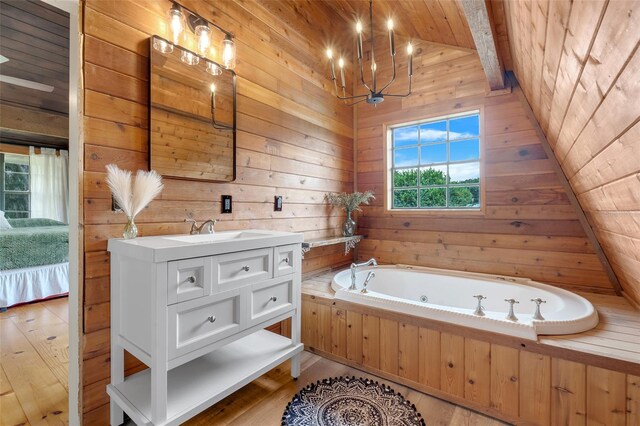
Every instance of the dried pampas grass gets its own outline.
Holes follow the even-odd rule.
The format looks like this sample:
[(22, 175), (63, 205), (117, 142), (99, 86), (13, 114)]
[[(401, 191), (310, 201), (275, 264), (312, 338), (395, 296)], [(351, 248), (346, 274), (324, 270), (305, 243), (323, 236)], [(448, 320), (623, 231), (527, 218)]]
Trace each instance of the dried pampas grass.
[(159, 195), (163, 188), (162, 179), (155, 171), (151, 171), (147, 172), (139, 170), (136, 175), (135, 180), (132, 185), (132, 174), (130, 171), (122, 170), (113, 164), (106, 165), (107, 171), (107, 177), (106, 182), (111, 191), (116, 202), (128, 217), (134, 217), (152, 201), (156, 197)]

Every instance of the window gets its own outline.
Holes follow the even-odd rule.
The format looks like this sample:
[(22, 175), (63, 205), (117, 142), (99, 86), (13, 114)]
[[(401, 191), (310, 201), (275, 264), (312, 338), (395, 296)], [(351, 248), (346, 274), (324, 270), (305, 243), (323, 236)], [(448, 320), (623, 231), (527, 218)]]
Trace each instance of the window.
[(478, 110), (466, 113), (442, 117), (420, 122), (395, 126), (389, 129), (389, 154), (390, 209), (457, 209), (480, 210), (480, 114)]
[(0, 210), (5, 211), (5, 216), (9, 218), (28, 218), (30, 215), (30, 167), (28, 155), (5, 154), (0, 154)]

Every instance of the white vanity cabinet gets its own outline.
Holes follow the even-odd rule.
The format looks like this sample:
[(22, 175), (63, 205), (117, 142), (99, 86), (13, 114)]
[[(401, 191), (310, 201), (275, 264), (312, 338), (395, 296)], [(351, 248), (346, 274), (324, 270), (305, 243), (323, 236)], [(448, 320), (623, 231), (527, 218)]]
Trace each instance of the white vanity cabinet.
[[(106, 387), (111, 400), (111, 425), (121, 425), (125, 411), (137, 425), (177, 425), (199, 413), (291, 357), (291, 375), (296, 378), (300, 372), (300, 354), (303, 349), (300, 339), (301, 234), (255, 230), (214, 233), (210, 235), (144, 237), (131, 240), (112, 239), (107, 247), (111, 254), (111, 383)], [(124, 378), (124, 350), (128, 351), (147, 365), (149, 369)], [(265, 331), (264, 328), (287, 318), (292, 318), (291, 339)]]

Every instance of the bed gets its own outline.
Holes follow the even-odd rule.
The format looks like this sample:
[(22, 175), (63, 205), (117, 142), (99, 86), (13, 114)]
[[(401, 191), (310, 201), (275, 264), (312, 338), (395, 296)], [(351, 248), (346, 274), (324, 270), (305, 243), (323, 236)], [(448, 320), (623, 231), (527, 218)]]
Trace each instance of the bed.
[(69, 241), (68, 225), (51, 219), (28, 218), (30, 219), (7, 219), (13, 228), (0, 230), (0, 308), (5, 308), (13, 305), (47, 298), (52, 296), (66, 294), (69, 288)]

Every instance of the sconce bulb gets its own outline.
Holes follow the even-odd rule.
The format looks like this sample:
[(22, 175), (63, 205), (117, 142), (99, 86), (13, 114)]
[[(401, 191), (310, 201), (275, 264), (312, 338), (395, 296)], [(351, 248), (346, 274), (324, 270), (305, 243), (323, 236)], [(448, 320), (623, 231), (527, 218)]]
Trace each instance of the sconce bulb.
[(332, 59), (333, 53), (331, 49), (327, 49), (326, 54), (328, 58), (328, 59)]
[(222, 63), (226, 69), (233, 69), (235, 66), (235, 50), (236, 50), (234, 41), (232, 40), (231, 36), (227, 35), (222, 42)]
[(342, 68), (344, 67), (344, 62), (343, 58), (340, 58), (338, 62), (339, 67)]
[(413, 51), (413, 47), (411, 43), (408, 43), (407, 48), (407, 53), (410, 55), (412, 55)]
[(387, 22), (387, 27), (389, 31), (393, 30), (393, 20), (391, 19), (390, 18)]
[(170, 21), (169, 23), (169, 27), (171, 31), (173, 39), (173, 43), (176, 44), (179, 42), (180, 36), (184, 30), (184, 17), (182, 11), (174, 5), (169, 12), (169, 17)]
[(357, 33), (361, 33), (363, 29), (362, 23), (359, 21), (357, 21), (356, 25), (356, 29)]
[(214, 94), (215, 94), (216, 88), (215, 83), (211, 83), (210, 88), (211, 93)]
[(195, 29), (195, 34), (198, 40), (197, 45), (198, 51), (202, 56), (206, 56), (210, 45), (210, 35), (211, 31), (207, 25), (198, 25)]

